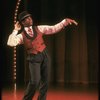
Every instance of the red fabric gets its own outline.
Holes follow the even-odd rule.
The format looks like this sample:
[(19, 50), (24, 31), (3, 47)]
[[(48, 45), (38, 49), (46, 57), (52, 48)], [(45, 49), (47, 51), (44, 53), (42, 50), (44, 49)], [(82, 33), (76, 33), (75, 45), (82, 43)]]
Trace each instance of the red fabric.
[(22, 34), (23, 36), (24, 44), (26, 48), (28, 54), (38, 54), (36, 53), (41, 52), (46, 48), (46, 44), (45, 46), (43, 38), (42, 35), (43, 37), (42, 33), (37, 33), (37, 36), (33, 41), (29, 39), (24, 35), (26, 34)]

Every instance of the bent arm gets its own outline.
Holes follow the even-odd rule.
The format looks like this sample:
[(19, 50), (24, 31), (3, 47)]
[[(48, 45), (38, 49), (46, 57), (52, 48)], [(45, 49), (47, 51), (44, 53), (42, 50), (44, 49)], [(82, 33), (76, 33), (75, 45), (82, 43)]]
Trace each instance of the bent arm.
[(18, 21), (17, 21), (15, 25), (13, 26), (15, 26), (13, 31), (12, 34), (9, 35), (7, 43), (8, 46), (13, 46), (11, 47), (16, 46), (23, 43), (23, 38), (22, 34), (18, 34), (18, 32), (21, 28), (21, 26)]
[(17, 30), (13, 30), (12, 34), (10, 34), (8, 38), (7, 45), (13, 47), (23, 43), (23, 39), (22, 34), (18, 34), (17, 36), (18, 31)]

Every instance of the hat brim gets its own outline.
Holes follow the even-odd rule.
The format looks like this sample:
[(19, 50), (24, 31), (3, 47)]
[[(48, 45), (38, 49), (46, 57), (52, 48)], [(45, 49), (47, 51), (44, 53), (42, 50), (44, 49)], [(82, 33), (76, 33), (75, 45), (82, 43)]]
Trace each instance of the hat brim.
[(26, 15), (19, 20), (21, 21), (30, 16), (32, 15), (30, 14), (28, 14)]

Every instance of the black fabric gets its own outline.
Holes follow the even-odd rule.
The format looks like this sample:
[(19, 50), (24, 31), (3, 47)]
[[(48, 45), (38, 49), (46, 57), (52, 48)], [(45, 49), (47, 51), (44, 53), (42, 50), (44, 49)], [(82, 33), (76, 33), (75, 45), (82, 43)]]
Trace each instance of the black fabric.
[(19, 21), (21, 21), (28, 17), (29, 16), (31, 16), (31, 14), (30, 14), (26, 11), (22, 11), (24, 12), (21, 12), (18, 16)]
[(32, 55), (29, 55), (27, 60), (29, 61), (29, 65), (30, 77), (29, 83), (26, 90), (25, 94), (23, 98), (23, 100), (32, 100), (32, 99), (34, 96), (35, 92), (39, 85), (39, 93), (40, 91), (38, 98), (38, 100), (46, 100), (46, 98), (48, 87), (48, 57), (47, 52), (45, 49), (44, 51), (38, 54), (34, 55), (30, 54)]

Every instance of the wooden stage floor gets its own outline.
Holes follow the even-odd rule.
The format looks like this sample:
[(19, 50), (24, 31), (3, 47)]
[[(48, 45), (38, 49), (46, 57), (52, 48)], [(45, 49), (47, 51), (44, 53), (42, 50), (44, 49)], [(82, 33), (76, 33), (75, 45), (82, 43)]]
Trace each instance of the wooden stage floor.
[[(68, 88), (64, 89), (54, 88), (49, 88), (47, 96), (47, 100), (98, 100), (98, 92), (96, 88), (96, 90), (94, 89), (95, 90), (91, 89), (93, 90), (81, 89), (83, 90), (77, 89), (66, 89)], [(7, 88), (8, 89), (3, 89), (2, 92), (2, 100), (22, 100), (22, 98), (24, 94), (24, 89), (22, 88), (18, 89), (17, 88), (15, 92), (13, 89)], [(33, 100), (37, 100), (38, 92), (39, 91), (37, 91), (33, 99)]]

